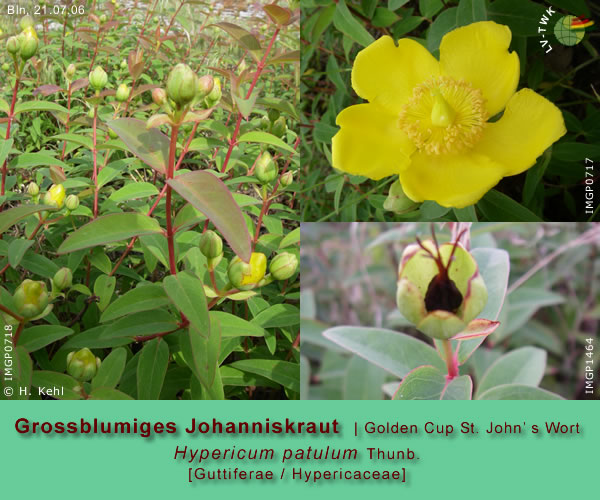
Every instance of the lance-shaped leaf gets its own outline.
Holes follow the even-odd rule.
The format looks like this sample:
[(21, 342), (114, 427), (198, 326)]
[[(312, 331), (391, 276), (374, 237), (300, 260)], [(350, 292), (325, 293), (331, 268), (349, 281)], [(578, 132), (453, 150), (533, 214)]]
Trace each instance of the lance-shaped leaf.
[(166, 173), (168, 160), (169, 146), (170, 142), (166, 135), (154, 128), (148, 129), (145, 122), (132, 118), (122, 118), (114, 120), (108, 121), (107, 124), (121, 139), (132, 153), (148, 165), (161, 173)]
[(248, 262), (251, 254), (251, 245), (250, 236), (242, 213), (231, 193), (219, 178), (207, 171), (192, 171), (178, 176), (166, 182), (185, 199), (209, 218), (227, 241), (234, 252), (243, 260)]
[(263, 9), (274, 23), (280, 26), (284, 26), (289, 24), (291, 17), (292, 13), (289, 9), (281, 7), (275, 4), (270, 4), (262, 7)]
[(46, 205), (20, 205), (0, 212), (0, 234), (4, 233), (10, 227), (20, 220), (34, 213), (46, 210), (53, 209), (53, 207)]
[(254, 35), (246, 30), (234, 24), (226, 22), (222, 22), (211, 25), (221, 28), (234, 38), (243, 48), (248, 50), (255, 60), (259, 60), (259, 52), (261, 49), (260, 43)]
[(151, 217), (141, 214), (132, 212), (112, 214), (100, 217), (83, 226), (69, 235), (57, 250), (59, 254), (67, 253), (86, 248), (102, 245), (113, 242), (125, 240), (135, 236), (161, 233), (162, 231), (158, 222)]
[(218, 320), (212, 320), (210, 327), (210, 336), (206, 338), (191, 324), (189, 328), (180, 338), (180, 345), (183, 356), (186, 362), (194, 374), (205, 388), (210, 392), (213, 385), (218, 367), (218, 362), (221, 345), (221, 339), (220, 326)]
[(166, 277), (163, 282), (164, 289), (169, 298), (178, 309), (186, 316), (189, 321), (196, 329), (201, 336), (208, 337), (210, 329), (210, 322), (208, 314), (208, 310), (202, 282), (196, 277), (185, 272), (181, 272), (176, 275), (171, 275)]

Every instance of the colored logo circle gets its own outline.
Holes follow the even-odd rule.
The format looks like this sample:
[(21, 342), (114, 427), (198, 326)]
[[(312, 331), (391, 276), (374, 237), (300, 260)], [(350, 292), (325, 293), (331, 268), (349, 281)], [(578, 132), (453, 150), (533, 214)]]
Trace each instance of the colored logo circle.
[(576, 17), (572, 15), (568, 15), (560, 18), (554, 26), (554, 33), (558, 41), (562, 44), (568, 46), (573, 46), (581, 42), (585, 33), (583, 29), (573, 29), (572, 24)]

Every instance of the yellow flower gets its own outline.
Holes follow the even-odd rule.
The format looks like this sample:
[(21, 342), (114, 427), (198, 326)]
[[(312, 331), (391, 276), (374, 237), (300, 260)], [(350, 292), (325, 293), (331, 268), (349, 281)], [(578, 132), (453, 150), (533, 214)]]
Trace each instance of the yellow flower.
[(266, 272), (267, 262), (266, 256), (262, 253), (256, 252), (252, 252), (249, 263), (244, 262), (237, 256), (232, 259), (228, 268), (228, 276), (230, 281), (233, 286), (241, 290), (247, 290), (253, 288), (256, 284), (262, 280)]
[[(345, 108), (338, 116), (336, 122), (341, 128), (332, 140), (332, 162), (334, 167), (352, 174), (366, 176), (375, 180), (398, 174), (405, 194), (415, 202), (433, 200), (444, 206), (461, 208), (475, 203), (503, 177), (519, 174), (531, 167), (544, 150), (566, 133), (563, 116), (557, 107), (540, 95), (529, 89), (516, 90), (519, 79), (519, 60), (516, 52), (509, 53), (511, 34), (509, 27), (486, 21), (458, 28), (446, 34), (441, 41), (439, 62), (420, 43), (410, 39), (401, 39), (396, 46), (389, 36), (382, 37), (357, 54), (352, 71), (352, 86), (358, 95), (370, 102)], [(487, 121), (503, 110), (503, 116), (495, 122)]]

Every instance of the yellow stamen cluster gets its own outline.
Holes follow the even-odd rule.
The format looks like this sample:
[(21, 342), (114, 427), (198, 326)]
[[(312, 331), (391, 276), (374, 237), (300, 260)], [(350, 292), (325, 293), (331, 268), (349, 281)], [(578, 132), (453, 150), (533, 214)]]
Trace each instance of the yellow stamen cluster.
[(399, 125), (414, 143), (419, 150), (431, 155), (437, 155), (455, 153), (472, 148), (480, 137), (486, 124), (488, 117), (482, 92), (463, 80), (458, 80), (445, 76), (430, 79), (415, 87), (411, 99), (404, 105), (399, 117)]

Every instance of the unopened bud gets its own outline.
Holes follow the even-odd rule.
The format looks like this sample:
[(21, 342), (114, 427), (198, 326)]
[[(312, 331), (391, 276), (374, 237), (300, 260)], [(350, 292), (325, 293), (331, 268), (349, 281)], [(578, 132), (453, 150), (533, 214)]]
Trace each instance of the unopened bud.
[(197, 97), (201, 99), (208, 95), (213, 90), (214, 84), (214, 79), (212, 75), (204, 75), (198, 79)]
[(10, 65), (6, 62), (2, 64), (2, 70), (6, 72), (10, 69)]
[(160, 106), (164, 105), (166, 103), (167, 99), (167, 95), (164, 89), (160, 88), (155, 88), (152, 92), (152, 98), (154, 103)]
[(117, 101), (122, 102), (126, 102), (129, 97), (130, 93), (130, 89), (128, 88), (126, 84), (120, 84), (116, 92), (116, 97)]
[(223, 250), (223, 243), (221, 237), (215, 232), (211, 230), (207, 230), (202, 236), (200, 240), (199, 246), (200, 250), (204, 256), (210, 259), (215, 258), (222, 254)]
[(271, 122), (275, 122), (280, 116), (280, 112), (278, 110), (274, 109), (270, 109), (268, 112), (268, 117)]
[(34, 27), (34, 22), (33, 18), (29, 15), (26, 15), (21, 19), (19, 24), (22, 31), (26, 31), (25, 30), (30, 27)]
[(211, 91), (205, 98), (205, 102), (208, 107), (212, 107), (216, 105), (220, 101), (222, 93), (221, 88), (221, 83), (219, 78), (214, 78), (214, 83), (213, 87)]
[(72, 278), (73, 278), (71, 270), (67, 267), (63, 267), (56, 272), (53, 278), (53, 282), (55, 287), (59, 292), (66, 288), (70, 288), (72, 284)]
[(18, 313), (27, 319), (34, 317), (40, 314), (44, 311), (48, 304), (49, 299), (45, 283), (40, 281), (34, 281), (26, 278), (17, 288), (13, 296), (14, 302)]
[(100, 359), (94, 356), (92, 352), (87, 348), (84, 348), (76, 352), (69, 353), (67, 357), (67, 373), (73, 377), (83, 382), (91, 380), (96, 374), (101, 364)]
[(266, 256), (262, 253), (252, 252), (249, 264), (245, 262), (236, 256), (232, 260), (228, 268), (228, 276), (230, 281), (233, 286), (241, 290), (247, 290), (253, 288), (265, 275), (267, 264)]
[(15, 55), (19, 53), (20, 49), (20, 43), (19, 39), (15, 36), (13, 36), (7, 39), (6, 45), (7, 51), (11, 54)]
[(184, 106), (193, 100), (195, 96), (197, 88), (197, 78), (195, 74), (187, 64), (179, 63), (171, 71), (167, 80), (166, 89), (168, 97), (175, 103), (178, 108)]
[(80, 203), (79, 197), (74, 194), (70, 194), (72, 195), (67, 196), (65, 202), (65, 206), (69, 211), (73, 211), (77, 209)]
[(267, 184), (272, 181), (277, 177), (278, 173), (278, 169), (276, 164), (273, 160), (270, 153), (266, 150), (261, 156), (257, 162), (255, 169), (255, 174), (259, 181), (264, 184)]
[(279, 254), (274, 258), (272, 260), (269, 266), (269, 270), (272, 276), (277, 280), (285, 280), (290, 278), (296, 271), (298, 267), (298, 260), (295, 254), (284, 252)]
[(293, 172), (289, 171), (286, 171), (281, 177), (280, 181), (280, 185), (285, 188), (289, 186), (293, 181)]
[(123, 59), (120, 64), (120, 68), (124, 70), (125, 69), (128, 67), (128, 64), (126, 60), (124, 59)]
[(64, 186), (61, 184), (53, 184), (50, 188), (46, 193), (44, 197), (44, 204), (52, 206), (57, 209), (61, 209), (64, 204), (66, 194)]
[(72, 62), (67, 68), (65, 73), (66, 77), (69, 81), (72, 81), (76, 71), (76, 68), (74, 64)]
[(271, 123), (268, 117), (267, 116), (263, 116), (260, 122), (260, 129), (264, 131), (269, 131), (271, 126)]
[(107, 21), (107, 17), (106, 14), (102, 14), (99, 18), (100, 23), (103, 24)]
[(286, 121), (285, 117), (281, 116), (273, 123), (271, 130), (272, 134), (278, 137), (282, 137), (285, 133), (287, 129)]
[(101, 66), (96, 66), (93, 71), (89, 73), (89, 84), (94, 90), (98, 92), (104, 89), (106, 85), (108, 80), (108, 76), (104, 70)]
[(23, 37), (21, 41), (21, 48), (20, 55), (23, 61), (27, 61), (36, 54), (38, 47), (38, 38), (34, 28), (31, 26), (25, 29), (22, 33)]
[(38, 195), (39, 193), (39, 187), (35, 182), (31, 182), (28, 186), (27, 189), (27, 193), (31, 196), (33, 197)]

